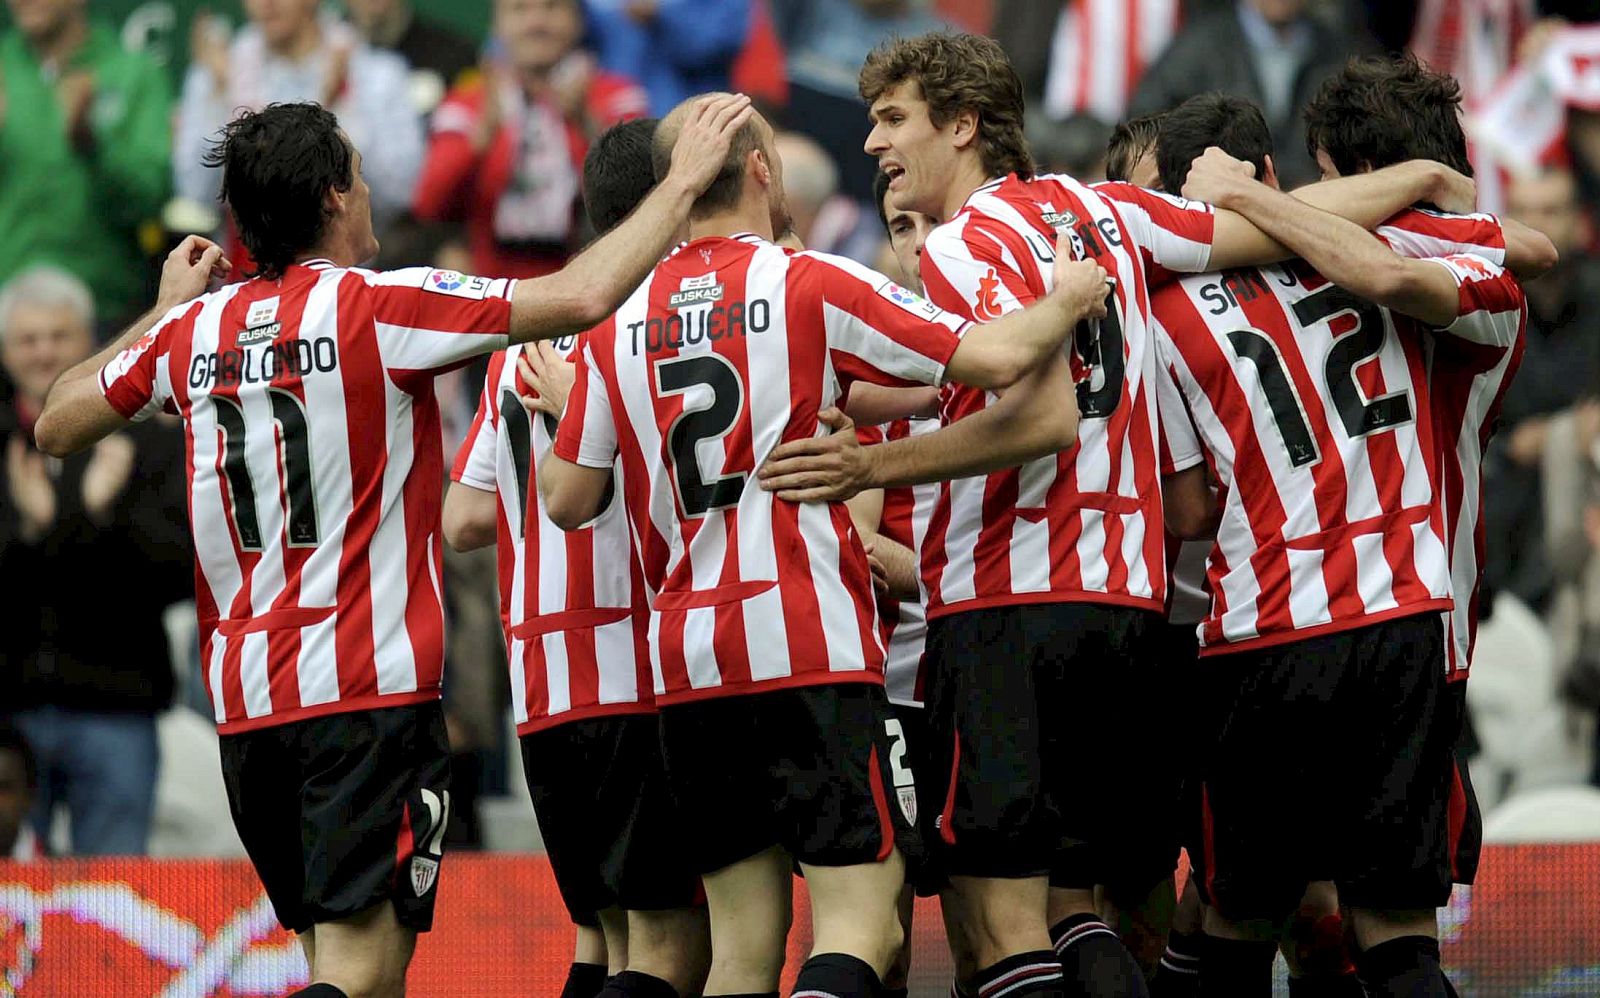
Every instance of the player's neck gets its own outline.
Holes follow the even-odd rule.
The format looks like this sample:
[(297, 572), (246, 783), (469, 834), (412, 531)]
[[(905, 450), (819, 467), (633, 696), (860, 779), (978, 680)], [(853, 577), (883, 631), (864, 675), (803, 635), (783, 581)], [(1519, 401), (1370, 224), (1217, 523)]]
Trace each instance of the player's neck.
[(355, 267), (364, 262), (359, 250), (354, 245), (352, 240), (344, 238), (339, 233), (330, 233), (321, 242), (297, 255), (294, 261), (297, 265), (316, 260), (326, 260), (341, 268)]
[(945, 194), (938, 219), (941, 222), (950, 220), (962, 207), (971, 196), (974, 191), (997, 178), (990, 176), (984, 168), (980, 157), (975, 154), (966, 155), (957, 160), (957, 166), (950, 182), (945, 189)]
[(688, 227), (688, 236), (690, 240), (717, 237), (729, 237), (742, 233), (752, 233), (768, 241), (775, 241), (769, 207), (764, 202), (758, 207), (748, 204), (742, 205), (730, 211), (717, 213), (700, 218), (691, 218)]

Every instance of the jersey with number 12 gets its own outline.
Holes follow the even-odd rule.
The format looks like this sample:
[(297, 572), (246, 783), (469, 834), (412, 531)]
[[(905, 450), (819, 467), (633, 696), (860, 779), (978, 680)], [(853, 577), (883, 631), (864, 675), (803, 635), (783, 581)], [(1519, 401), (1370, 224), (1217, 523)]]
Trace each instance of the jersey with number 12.
[(201, 660), (221, 732), (237, 732), (316, 716), (438, 699), (443, 656), (440, 521), (444, 458), (434, 379), (440, 372), (507, 344), (513, 283), (423, 268), (377, 273), (314, 261), (289, 267), (283, 278), (232, 285), (170, 311), (153, 330), (109, 362), (99, 376), (104, 397), (122, 416), (137, 420), (162, 409), (184, 417)]
[(1497, 338), (1519, 328), (1521, 295), (1514, 280), (1491, 261), (1468, 255), (1428, 258), (1452, 275), (1459, 287), (1457, 320), (1447, 332), (1429, 333), (1413, 320), (1382, 309), (1329, 282), (1302, 262), (1189, 277), (1156, 295), (1162, 420), (1171, 457), (1169, 473), (1208, 460), (1221, 489), (1222, 520), (1207, 570), (1214, 603), (1200, 631), (1205, 654), (1261, 647), (1454, 607), (1445, 509), (1438, 483), (1442, 433), (1454, 433), (1435, 418), (1427, 358), (1430, 337)]
[(559, 457), (591, 468), (609, 468), (620, 452), (626, 500), (654, 608), (651, 649), (662, 686), (661, 704), (787, 687), (846, 682), (882, 683), (884, 655), (865, 553), (842, 503), (789, 503), (759, 488), (753, 473), (776, 445), (824, 433), (816, 413), (839, 401), (857, 379), (890, 386), (939, 383), (966, 324), (878, 274), (839, 257), (785, 251), (753, 235), (695, 240), (665, 259), (614, 316), (587, 336), (554, 450)]

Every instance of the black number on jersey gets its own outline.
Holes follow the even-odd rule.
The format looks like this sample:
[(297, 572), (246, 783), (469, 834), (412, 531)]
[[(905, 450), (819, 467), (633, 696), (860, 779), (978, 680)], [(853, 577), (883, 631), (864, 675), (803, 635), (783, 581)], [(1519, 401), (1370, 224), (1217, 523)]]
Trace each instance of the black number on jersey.
[[(533, 442), (531, 416), (521, 403), (517, 393), (512, 388), (502, 388), (499, 407), (501, 421), (505, 429), (514, 467), (518, 497), (516, 535), (519, 539), (525, 536), (532, 466)], [(610, 507), (615, 495), (615, 475), (608, 484), (594, 519), (598, 520)], [(559, 429), (559, 422), (548, 413), (540, 413), (540, 419), (548, 438), (553, 441)]]
[(525, 533), (532, 454), (532, 431), (531, 422), (515, 391), (506, 387), (502, 392), (499, 408), (501, 420), (505, 430), (515, 473), (519, 514), (516, 525), (516, 535), (521, 538)]
[(697, 449), (703, 441), (723, 438), (733, 427), (744, 406), (744, 387), (737, 371), (729, 361), (715, 353), (662, 359), (654, 364), (657, 389), (660, 396), (679, 395), (698, 384), (711, 388), (710, 402), (691, 409), (688, 402), (667, 431), (666, 442), (673, 466), (673, 475), (682, 509), (686, 516), (697, 519), (711, 510), (737, 506), (748, 476), (744, 473), (727, 474), (709, 482), (702, 479)]
[[(1301, 326), (1308, 326), (1349, 312), (1358, 320), (1355, 329), (1335, 340), (1324, 363), (1324, 381), (1345, 432), (1353, 440), (1412, 422), (1413, 409), (1409, 391), (1402, 390), (1367, 401), (1355, 377), (1355, 368), (1381, 353), (1387, 333), (1380, 308), (1339, 287), (1330, 285), (1296, 302), (1292, 309)], [(1294, 468), (1315, 464), (1321, 457), (1302, 402), (1275, 343), (1265, 333), (1253, 328), (1228, 332), (1227, 337), (1238, 355), (1254, 363), (1274, 421)]]
[(1353, 313), (1357, 320), (1356, 329), (1336, 340), (1325, 361), (1326, 383), (1345, 431), (1353, 439), (1412, 422), (1413, 410), (1409, 392), (1402, 390), (1367, 401), (1355, 377), (1355, 368), (1378, 355), (1384, 346), (1387, 333), (1381, 309), (1338, 286), (1329, 285), (1295, 303), (1294, 311), (1301, 324), (1307, 326), (1343, 313)]
[[(302, 403), (294, 394), (270, 387), (266, 393), (272, 414), (278, 448), (278, 463), (284, 473), (283, 494), (287, 503), (285, 530), (289, 547), (311, 547), (319, 544), (320, 534), (310, 451), (308, 420)], [(223, 472), (230, 494), (233, 524), (241, 551), (262, 551), (263, 541), (254, 487), (246, 460), (247, 429), (243, 408), (234, 400), (225, 396), (211, 395), (217, 420), (224, 436)]]
[[(1122, 400), (1125, 378), (1125, 340), (1115, 285), (1107, 296), (1107, 314), (1103, 319), (1080, 322), (1072, 334), (1073, 349), (1088, 370), (1087, 375), (1076, 384), (1080, 419), (1107, 419), (1113, 414)], [(1101, 379), (1099, 387), (1094, 386), (1096, 375)]]

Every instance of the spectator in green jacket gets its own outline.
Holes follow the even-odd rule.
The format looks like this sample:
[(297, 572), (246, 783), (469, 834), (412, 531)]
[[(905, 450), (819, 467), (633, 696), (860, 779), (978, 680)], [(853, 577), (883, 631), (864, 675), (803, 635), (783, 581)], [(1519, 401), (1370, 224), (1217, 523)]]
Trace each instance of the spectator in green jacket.
[(89, 19), (86, 0), (6, 0), (15, 27), (0, 37), (0, 284), (30, 266), (48, 262), (68, 270), (91, 287), (99, 316), (118, 323), (144, 300), (145, 270), (138, 237), (139, 225), (158, 216), (170, 189), (171, 95), (165, 75), (151, 59), (124, 49), (111, 27)]

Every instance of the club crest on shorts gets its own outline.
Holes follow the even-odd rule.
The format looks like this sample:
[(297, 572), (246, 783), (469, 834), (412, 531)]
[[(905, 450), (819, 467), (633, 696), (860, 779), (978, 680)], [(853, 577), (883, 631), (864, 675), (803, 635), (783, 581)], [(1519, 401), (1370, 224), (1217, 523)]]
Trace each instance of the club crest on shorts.
[(415, 894), (420, 897), (428, 893), (436, 883), (439, 866), (439, 860), (427, 856), (417, 855), (412, 858), (410, 868), (411, 883)]
[(897, 787), (896, 792), (900, 808), (908, 823), (914, 827), (916, 826), (918, 813), (916, 792), (914, 787)]

